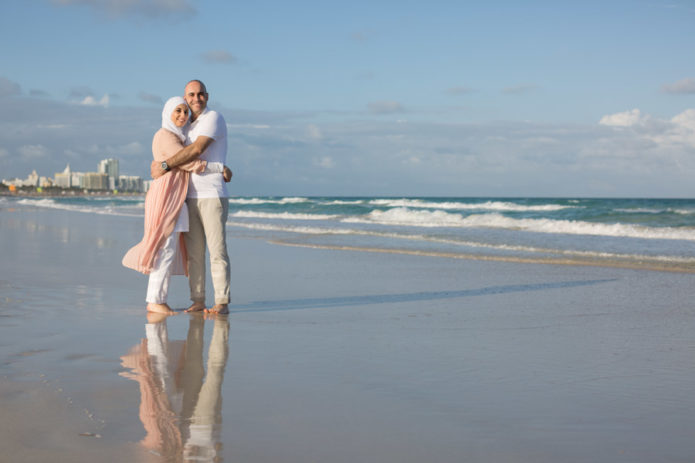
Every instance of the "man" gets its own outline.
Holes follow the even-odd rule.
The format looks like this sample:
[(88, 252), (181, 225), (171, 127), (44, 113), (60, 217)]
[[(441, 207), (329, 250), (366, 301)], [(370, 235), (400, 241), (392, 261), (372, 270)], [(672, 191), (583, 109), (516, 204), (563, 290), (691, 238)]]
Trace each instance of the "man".
[[(188, 255), (188, 263), (190, 294), (193, 304), (186, 310), (190, 312), (203, 311), (224, 314), (228, 313), (228, 305), (230, 297), (230, 272), (226, 241), (226, 223), (228, 215), (228, 196), (226, 185), (233, 173), (225, 167), (224, 174), (214, 173), (191, 174), (186, 201), (189, 212), (189, 232), (184, 234)], [(227, 129), (223, 116), (206, 108), (209, 97), (205, 86), (200, 80), (192, 80), (186, 85), (184, 97), (191, 110), (191, 125), (188, 136), (192, 143), (162, 163), (152, 163), (152, 176), (156, 178), (164, 174), (172, 168), (199, 157), (203, 160), (225, 164), (227, 148)], [(206, 243), (210, 256), (211, 274), (215, 296), (215, 304), (210, 310), (205, 307), (205, 251)]]

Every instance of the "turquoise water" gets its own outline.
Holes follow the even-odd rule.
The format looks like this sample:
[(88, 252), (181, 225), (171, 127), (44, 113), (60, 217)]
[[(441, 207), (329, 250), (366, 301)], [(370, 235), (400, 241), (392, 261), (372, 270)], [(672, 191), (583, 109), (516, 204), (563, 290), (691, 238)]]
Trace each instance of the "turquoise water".
[[(232, 197), (227, 232), (232, 235), (267, 239), (286, 244), (335, 248), (359, 248), (385, 252), (419, 253), (444, 257), (488, 258), (505, 260), (545, 261), (658, 268), (686, 271), (695, 270), (695, 199), (601, 199), (539, 198), (323, 197)], [(85, 213), (121, 215), (126, 220), (140, 220), (144, 210), (144, 197), (86, 197), (27, 198), (6, 197), (0, 199), (0, 207), (21, 207), (62, 209)]]

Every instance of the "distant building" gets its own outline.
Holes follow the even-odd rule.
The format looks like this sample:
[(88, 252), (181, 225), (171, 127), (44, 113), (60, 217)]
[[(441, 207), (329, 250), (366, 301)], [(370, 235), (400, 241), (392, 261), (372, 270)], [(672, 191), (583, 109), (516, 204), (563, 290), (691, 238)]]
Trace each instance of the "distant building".
[(81, 172), (72, 172), (71, 177), (71, 184), (73, 187), (84, 188), (83, 181), (84, 176), (85, 174)]
[(10, 187), (11, 191), (14, 191), (15, 188), (19, 182), (23, 181), (18, 178), (13, 178), (15, 179), (6, 180), (8, 179), (3, 179), (2, 184), (8, 187)]
[(69, 164), (69, 162), (63, 172), (55, 174), (54, 178), (54, 182), (55, 186), (63, 188), (71, 188), (73, 185), (72, 173)]
[(118, 190), (124, 192), (143, 192), (143, 181), (141, 177), (137, 176), (132, 176), (120, 175), (118, 181)]
[(29, 186), (38, 187), (40, 178), (35, 169), (32, 172), (27, 178), (24, 183), (24, 186)]
[(17, 178), (10, 180), (3, 180), (3, 184), (7, 186), (22, 187), (39, 187), (39, 177), (36, 171), (34, 169), (30, 175), (24, 180)]
[(81, 188), (88, 190), (109, 190), (109, 176), (105, 173), (100, 173), (88, 172), (83, 175)]
[(109, 159), (105, 159), (99, 162), (97, 172), (107, 174), (108, 178), (108, 189), (115, 189), (118, 187), (119, 179), (119, 160), (110, 158)]

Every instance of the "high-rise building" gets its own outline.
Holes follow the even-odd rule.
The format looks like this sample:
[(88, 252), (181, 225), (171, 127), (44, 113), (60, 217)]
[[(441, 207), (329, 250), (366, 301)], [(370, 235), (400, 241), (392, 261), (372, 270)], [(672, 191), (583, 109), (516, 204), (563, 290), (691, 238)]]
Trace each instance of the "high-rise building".
[(83, 181), (84, 176), (85, 174), (81, 172), (72, 172), (71, 179), (71, 185), (74, 187), (84, 188)]
[(107, 174), (108, 178), (108, 188), (113, 189), (117, 188), (119, 179), (119, 162), (117, 159), (109, 158), (110, 159), (105, 159), (99, 162), (97, 172)]
[(73, 186), (72, 179), (72, 174), (69, 163), (68, 163), (66, 167), (63, 172), (55, 174), (54, 178), (54, 182), (56, 186), (64, 188), (70, 188)]
[(141, 177), (137, 176), (128, 176), (122, 175), (119, 177), (118, 188), (120, 191), (129, 192), (141, 192), (143, 187), (143, 181)]
[(109, 179), (108, 175), (104, 173), (99, 173), (89, 172), (84, 174), (82, 181), (83, 185), (81, 186), (85, 189), (90, 190), (105, 190), (109, 189)]

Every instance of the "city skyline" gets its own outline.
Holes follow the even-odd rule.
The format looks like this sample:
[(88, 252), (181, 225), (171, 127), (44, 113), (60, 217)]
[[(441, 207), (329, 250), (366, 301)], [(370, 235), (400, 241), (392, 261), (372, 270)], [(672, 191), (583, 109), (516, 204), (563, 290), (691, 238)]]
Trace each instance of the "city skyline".
[(139, 176), (127, 175), (120, 175), (119, 160), (114, 158), (106, 158), (98, 162), (96, 172), (81, 172), (72, 170), (69, 162), (63, 171), (54, 173), (53, 177), (39, 175), (35, 168), (24, 180), (19, 177), (7, 179), (0, 179), (1, 183), (5, 186), (47, 188), (54, 187), (64, 189), (78, 188), (90, 191), (146, 192), (149, 186), (150, 180), (146, 180)]

